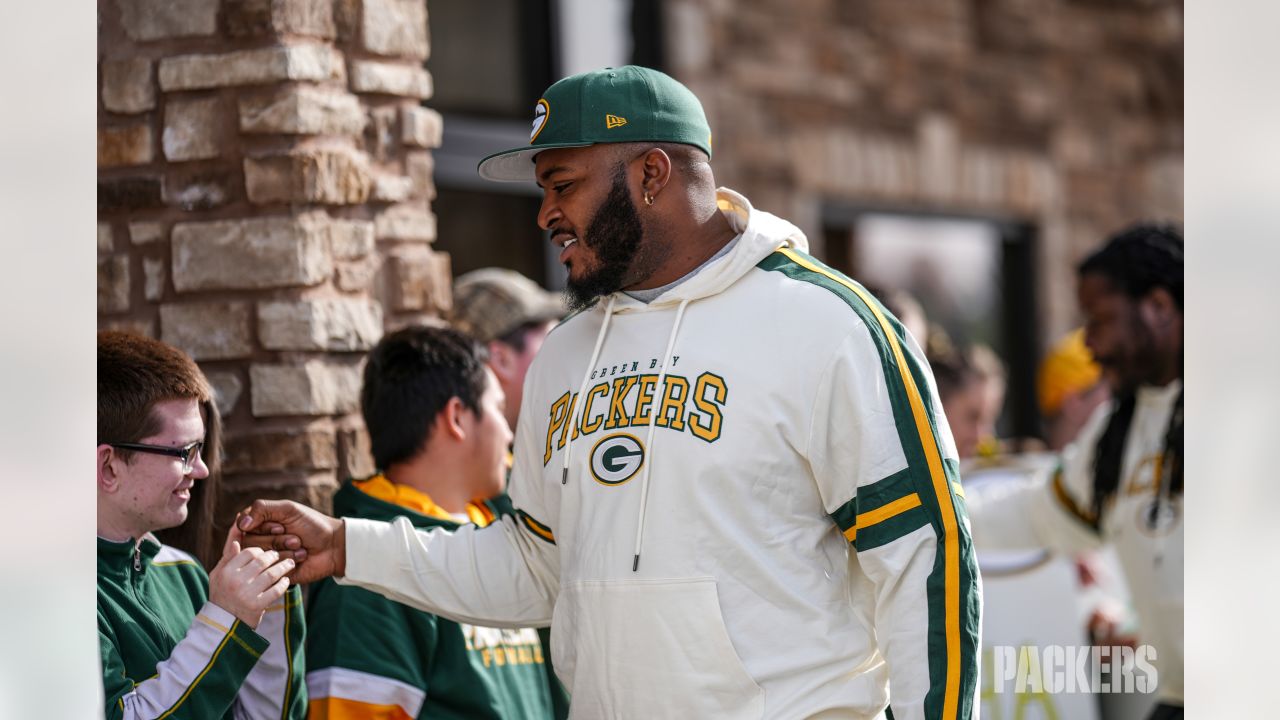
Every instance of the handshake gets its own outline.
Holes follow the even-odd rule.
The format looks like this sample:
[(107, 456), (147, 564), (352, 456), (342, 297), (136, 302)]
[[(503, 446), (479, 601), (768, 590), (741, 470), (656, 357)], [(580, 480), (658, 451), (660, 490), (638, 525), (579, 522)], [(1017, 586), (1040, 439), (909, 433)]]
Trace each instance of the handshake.
[[(292, 501), (274, 500), (257, 500), (249, 507), (239, 512), (229, 534), (223, 556), (214, 573), (224, 566), (257, 568), (257, 572), (268, 577), (273, 576), (283, 583), (275, 599), (283, 595), (289, 584), (305, 584), (331, 576), (344, 576), (346, 562), (344, 521)], [(257, 583), (253, 586), (274, 591), (274, 587)], [(244, 622), (249, 621), (236, 613)]]
[(283, 597), (291, 585), (312, 582), (331, 575), (342, 575), (345, 568), (345, 540), (343, 522), (293, 502), (260, 500), (239, 513), (227, 537), (220, 560), (209, 574), (209, 600), (256, 630), (266, 609)]

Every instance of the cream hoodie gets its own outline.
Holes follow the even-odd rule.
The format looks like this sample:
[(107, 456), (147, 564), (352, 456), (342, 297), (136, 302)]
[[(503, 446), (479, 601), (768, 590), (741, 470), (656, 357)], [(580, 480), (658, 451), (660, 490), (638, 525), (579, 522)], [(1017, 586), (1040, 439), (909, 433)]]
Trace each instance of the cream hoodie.
[(555, 669), (571, 693), (574, 718), (724, 718), (879, 717), (889, 702), (897, 719), (976, 716), (979, 584), (951, 438), (923, 354), (901, 325), (857, 285), (805, 255), (806, 239), (797, 228), (721, 188), (718, 206), (741, 237), (732, 251), (646, 306), (618, 292), (555, 328), (528, 373), (509, 492), (521, 514), (484, 529), (420, 532), (404, 521), (388, 524), (348, 519), (346, 579), (402, 602), (463, 622), (516, 627), (551, 623)]

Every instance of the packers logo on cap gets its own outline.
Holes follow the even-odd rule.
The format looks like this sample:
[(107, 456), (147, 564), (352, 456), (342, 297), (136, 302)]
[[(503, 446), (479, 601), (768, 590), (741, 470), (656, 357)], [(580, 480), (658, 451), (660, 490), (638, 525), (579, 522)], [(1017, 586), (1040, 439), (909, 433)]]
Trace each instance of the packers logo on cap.
[(545, 98), (539, 100), (535, 108), (531, 132), (530, 143), (534, 142), (544, 127), (549, 115), (549, 104)]

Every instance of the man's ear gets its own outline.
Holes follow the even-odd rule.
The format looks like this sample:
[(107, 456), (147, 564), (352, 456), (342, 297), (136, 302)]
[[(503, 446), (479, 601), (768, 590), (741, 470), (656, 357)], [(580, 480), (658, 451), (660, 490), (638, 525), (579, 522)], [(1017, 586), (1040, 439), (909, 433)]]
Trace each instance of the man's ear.
[(457, 396), (450, 398), (438, 416), (437, 423), (437, 432), (443, 432), (443, 437), (457, 441), (466, 440), (468, 426), (466, 422), (465, 414), (470, 412)]
[(499, 379), (505, 381), (510, 380), (516, 365), (516, 354), (515, 349), (500, 340), (493, 340), (488, 343), (487, 348), (489, 356), (487, 361), (490, 368)]
[(119, 488), (121, 479), (116, 468), (116, 462), (124, 462), (115, 452), (114, 448), (106, 444), (102, 444), (97, 447), (96, 461), (97, 477), (97, 486), (100, 491), (108, 493), (115, 493)]
[(672, 170), (672, 161), (668, 154), (660, 148), (655, 147), (646, 152), (640, 159), (642, 163), (642, 192), (656, 199), (661, 191), (670, 181)]

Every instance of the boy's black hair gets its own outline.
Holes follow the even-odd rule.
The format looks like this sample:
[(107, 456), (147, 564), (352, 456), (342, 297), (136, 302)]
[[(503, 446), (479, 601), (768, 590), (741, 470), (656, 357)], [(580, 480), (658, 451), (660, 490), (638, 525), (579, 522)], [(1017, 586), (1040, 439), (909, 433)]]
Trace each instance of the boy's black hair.
[(386, 335), (369, 354), (364, 371), (361, 398), (361, 409), (369, 433), (374, 460), (380, 470), (410, 459), (425, 447), (435, 420), (451, 398), (457, 397), (468, 409), (478, 413), (487, 381), (485, 365), (487, 354), (483, 347), (467, 336), (450, 328), (422, 326), (411, 326)]

